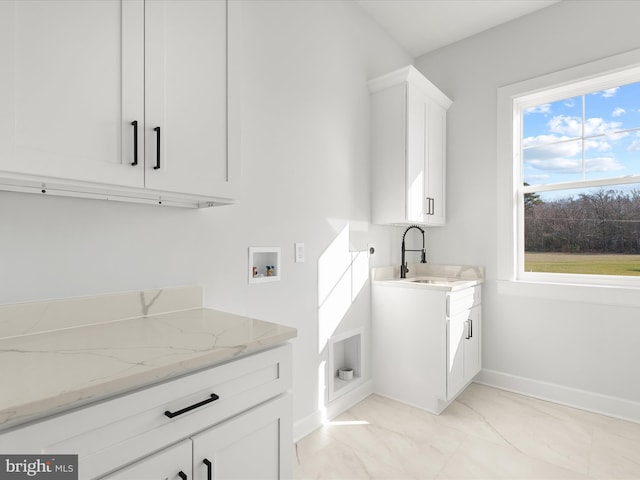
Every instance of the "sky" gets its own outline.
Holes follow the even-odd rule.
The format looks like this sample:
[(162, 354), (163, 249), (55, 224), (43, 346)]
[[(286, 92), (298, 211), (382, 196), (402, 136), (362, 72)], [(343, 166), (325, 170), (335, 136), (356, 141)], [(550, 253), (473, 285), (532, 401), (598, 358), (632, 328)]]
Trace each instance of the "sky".
[(533, 185), (550, 184), (640, 174), (640, 82), (536, 106), (523, 111), (523, 134), (524, 182)]

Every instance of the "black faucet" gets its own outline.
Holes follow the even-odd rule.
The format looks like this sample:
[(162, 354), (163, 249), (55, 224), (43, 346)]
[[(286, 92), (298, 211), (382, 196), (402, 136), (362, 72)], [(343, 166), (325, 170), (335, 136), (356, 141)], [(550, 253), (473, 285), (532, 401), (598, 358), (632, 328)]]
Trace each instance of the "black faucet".
[[(421, 251), (421, 259), (420, 263), (426, 263), (425, 236), (424, 229), (416, 225), (410, 225), (404, 232), (402, 239), (402, 252), (401, 257), (400, 278), (406, 278), (406, 273), (409, 271), (405, 259), (405, 252), (410, 251)], [(419, 230), (422, 234), (422, 250), (407, 250), (405, 247), (405, 237), (408, 231), (414, 228)]]

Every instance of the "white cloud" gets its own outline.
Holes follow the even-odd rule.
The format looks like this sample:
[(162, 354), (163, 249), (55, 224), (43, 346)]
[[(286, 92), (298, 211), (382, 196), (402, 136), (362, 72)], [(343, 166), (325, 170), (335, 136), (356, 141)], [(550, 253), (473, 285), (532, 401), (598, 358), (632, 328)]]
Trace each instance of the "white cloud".
[(640, 140), (636, 139), (637, 140), (633, 140), (631, 144), (628, 146), (626, 150), (628, 151), (635, 152), (640, 151)]
[(612, 114), (613, 117), (618, 117), (624, 114), (626, 114), (626, 110), (623, 108), (619, 107), (613, 110)]
[(551, 112), (551, 104), (548, 103), (546, 104), (539, 105), (525, 109), (524, 113), (527, 114), (532, 114), (541, 113), (545, 114)]
[(563, 173), (567, 174), (572, 173), (581, 173), (582, 162), (577, 159), (561, 158), (550, 158), (548, 159), (531, 159), (525, 163), (537, 170), (545, 171), (555, 173)]
[[(578, 158), (568, 158), (559, 157), (555, 158), (540, 158), (527, 160), (526, 164), (536, 170), (544, 172), (559, 174), (578, 174), (582, 172), (582, 161)], [(624, 169), (624, 166), (619, 163), (614, 157), (596, 157), (585, 159), (585, 169), (586, 173), (619, 171)], [(535, 175), (530, 175), (527, 177), (533, 179), (537, 174)]]
[(524, 152), (525, 159), (525, 163), (532, 161), (542, 161), (559, 159), (560, 158), (564, 160), (568, 159), (572, 157), (577, 157), (578, 163), (582, 153), (581, 141), (569, 141), (560, 143), (541, 145), (526, 149)]
[(526, 183), (530, 183), (534, 185), (542, 183), (550, 178), (551, 178), (551, 176), (547, 174), (532, 174), (530, 175), (526, 175), (528, 182)]
[(611, 157), (597, 157), (595, 158), (589, 158), (585, 159), (585, 169), (587, 173), (594, 172), (600, 172), (619, 171), (624, 169), (625, 167), (618, 162), (615, 158)]
[[(527, 178), (533, 179), (534, 175), (542, 174), (578, 174), (582, 172), (582, 147), (579, 141), (572, 141), (548, 145), (543, 145), (524, 150), (524, 164), (537, 172), (533, 175), (528, 175)], [(585, 158), (584, 167), (586, 172), (601, 172), (618, 171), (625, 168), (615, 157), (599, 155), (591, 158)], [(585, 150), (604, 152), (612, 148), (608, 141), (592, 140), (585, 143)], [(640, 140), (638, 140), (638, 148), (640, 151)]]
[(563, 115), (559, 115), (552, 118), (548, 123), (550, 131), (554, 133), (568, 135), (571, 137), (578, 137), (582, 135), (582, 118)]
[(606, 98), (614, 97), (619, 87), (615, 87), (613, 88), (612, 88), (604, 90), (601, 92), (603, 97)]
[(600, 134), (605, 134), (612, 131), (618, 130), (622, 126), (622, 122), (605, 122), (602, 118), (594, 117), (586, 119), (585, 124), (585, 136)]
[(585, 140), (585, 151), (591, 150), (595, 150), (601, 152), (610, 151), (613, 147), (609, 142), (602, 138), (597, 138), (595, 139), (591, 139)]
[(537, 145), (548, 145), (548, 144), (571, 140), (572, 137), (564, 136), (560, 136), (551, 134), (549, 135), (544, 135), (532, 136), (523, 138), (523, 148), (528, 148), (533, 147)]
[[(548, 125), (550, 131), (555, 134), (566, 135), (570, 137), (581, 137), (583, 133), (582, 130), (582, 119), (579, 117), (563, 115), (558, 115), (549, 120)], [(584, 136), (600, 135), (617, 130), (622, 126), (622, 122), (606, 122), (604, 119), (597, 117), (586, 118), (584, 125)]]

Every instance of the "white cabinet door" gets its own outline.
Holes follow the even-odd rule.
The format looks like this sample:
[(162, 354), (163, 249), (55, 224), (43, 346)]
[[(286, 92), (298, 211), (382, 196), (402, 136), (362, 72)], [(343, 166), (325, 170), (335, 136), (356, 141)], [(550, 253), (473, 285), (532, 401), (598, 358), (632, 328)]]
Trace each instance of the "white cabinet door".
[(426, 94), (416, 86), (409, 83), (407, 87), (407, 147), (406, 170), (407, 174), (406, 183), (406, 220), (411, 223), (417, 223), (436, 226), (445, 224), (445, 147), (446, 111), (436, 103), (430, 100)]
[(445, 163), (446, 133), (446, 110), (433, 101), (426, 99), (428, 117), (426, 134), (425, 185), (424, 199), (425, 203), (423, 210), (424, 214), (424, 222), (428, 225), (444, 225), (446, 221), (445, 210), (446, 197), (445, 193), (446, 175)]
[(472, 308), (465, 310), (454, 315), (448, 320), (448, 343), (447, 356), (448, 360), (447, 383), (447, 399), (453, 399), (468, 382), (481, 370), (481, 343), (480, 339), (481, 329), (481, 306), (477, 305)]
[(407, 83), (406, 153), (406, 177), (405, 181), (406, 209), (406, 221), (410, 223), (425, 223), (426, 219), (425, 209), (426, 203), (427, 169), (428, 152), (427, 135), (429, 112), (429, 106), (423, 93), (417, 86)]
[(447, 400), (454, 398), (465, 384), (464, 371), (464, 347), (467, 317), (466, 313), (460, 313), (453, 316), (448, 320), (447, 333)]
[(205, 195), (224, 195), (229, 191), (230, 178), (227, 143), (227, 1), (167, 0), (147, 2), (145, 8), (145, 93), (146, 123), (145, 127), (146, 187), (157, 190)]
[(141, 0), (104, 0), (97, 2), (53, 0), (0, 1), (0, 148), (0, 172), (132, 186), (143, 186), (143, 168), (132, 166), (134, 156), (133, 121), (143, 122), (143, 4)]
[(195, 480), (205, 480), (213, 478), (217, 480), (236, 479), (280, 479), (293, 478), (291, 432), (291, 395), (287, 394), (253, 409), (222, 424), (193, 437), (193, 470)]
[(481, 306), (477, 305), (470, 310), (466, 323), (466, 333), (464, 343), (464, 373), (465, 383), (471, 380), (481, 369)]
[(103, 480), (188, 480), (192, 479), (192, 444), (191, 440), (187, 439), (171, 447), (169, 447), (156, 454), (146, 457), (130, 466), (116, 472), (103, 478)]
[(406, 84), (402, 83), (372, 93), (371, 100), (372, 119), (371, 128), (372, 145), (371, 210), (372, 223), (380, 224), (403, 223), (406, 213), (406, 192), (405, 187), (407, 175), (405, 161), (406, 157), (407, 117), (407, 106), (406, 101), (407, 93)]

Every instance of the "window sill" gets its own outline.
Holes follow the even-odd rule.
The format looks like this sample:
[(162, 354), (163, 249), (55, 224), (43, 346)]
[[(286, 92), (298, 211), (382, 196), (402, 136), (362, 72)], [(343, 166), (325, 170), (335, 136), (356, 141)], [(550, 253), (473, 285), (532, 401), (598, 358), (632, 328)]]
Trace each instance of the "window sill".
[(497, 294), (504, 295), (531, 297), (572, 302), (599, 304), (618, 306), (640, 307), (640, 287), (601, 285), (573, 284), (535, 281), (514, 280), (497, 280)]

